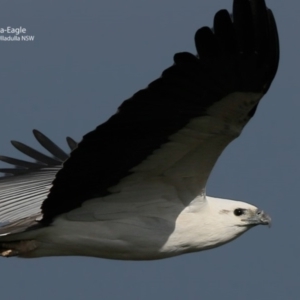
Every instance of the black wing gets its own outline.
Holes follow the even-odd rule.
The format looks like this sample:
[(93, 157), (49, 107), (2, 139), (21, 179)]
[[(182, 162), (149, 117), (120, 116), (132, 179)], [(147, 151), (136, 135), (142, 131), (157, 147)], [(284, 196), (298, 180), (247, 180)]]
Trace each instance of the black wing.
[[(132, 173), (132, 169), (169, 141), (170, 137), (186, 126), (192, 119), (207, 115), (209, 109), (215, 104), (224, 100), (226, 96), (236, 92), (253, 93), (263, 96), (269, 88), (277, 70), (279, 58), (279, 46), (276, 25), (271, 11), (267, 9), (264, 0), (235, 0), (233, 6), (233, 16), (224, 10), (219, 11), (215, 16), (213, 29), (206, 27), (200, 29), (196, 32), (195, 41), (197, 52), (196, 56), (189, 53), (179, 53), (174, 56), (174, 65), (164, 71), (161, 77), (153, 82), (145, 89), (138, 92), (120, 106), (119, 111), (106, 122), (87, 134), (58, 173), (48, 196), (42, 206), (44, 216), (43, 221), (46, 225), (56, 216), (80, 206), (85, 201), (93, 197), (109, 195), (111, 187), (117, 184), (122, 179)], [(247, 111), (247, 119), (253, 116), (257, 103)]]

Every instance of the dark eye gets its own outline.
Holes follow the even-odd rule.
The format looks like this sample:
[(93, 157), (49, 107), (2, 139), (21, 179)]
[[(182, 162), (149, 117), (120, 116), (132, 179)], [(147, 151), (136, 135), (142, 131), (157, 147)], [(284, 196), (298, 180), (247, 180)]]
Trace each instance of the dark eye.
[(244, 214), (244, 209), (239, 208), (234, 210), (234, 215), (238, 216), (242, 216), (240, 215)]

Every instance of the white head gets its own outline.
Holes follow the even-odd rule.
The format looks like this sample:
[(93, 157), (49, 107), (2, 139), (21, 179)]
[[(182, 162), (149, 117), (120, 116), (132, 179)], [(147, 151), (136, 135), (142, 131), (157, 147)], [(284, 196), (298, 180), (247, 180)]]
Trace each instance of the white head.
[(207, 224), (210, 228), (211, 236), (218, 237), (220, 238), (217, 242), (215, 238), (216, 244), (210, 246), (215, 247), (221, 245), (230, 241), (236, 238), (249, 229), (257, 225), (270, 225), (272, 219), (266, 214), (260, 210), (256, 207), (248, 203), (243, 202), (224, 199), (215, 198), (211, 197), (207, 197), (207, 209), (209, 209), (209, 220), (207, 220)]

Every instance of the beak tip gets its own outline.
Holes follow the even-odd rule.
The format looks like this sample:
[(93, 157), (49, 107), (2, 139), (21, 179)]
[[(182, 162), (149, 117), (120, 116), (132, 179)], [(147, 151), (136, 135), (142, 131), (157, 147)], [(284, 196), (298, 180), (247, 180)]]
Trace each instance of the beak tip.
[(259, 220), (260, 219), (262, 224), (264, 225), (268, 225), (269, 229), (270, 228), (272, 224), (272, 220), (270, 216), (267, 214), (263, 212), (265, 211), (258, 211), (257, 214), (259, 216)]

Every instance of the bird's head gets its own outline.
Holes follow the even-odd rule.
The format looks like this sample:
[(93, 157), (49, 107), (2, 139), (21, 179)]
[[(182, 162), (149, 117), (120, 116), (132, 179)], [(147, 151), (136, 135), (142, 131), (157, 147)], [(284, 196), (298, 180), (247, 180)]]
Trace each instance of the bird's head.
[(236, 201), (216, 198), (208, 197), (208, 203), (215, 218), (219, 224), (215, 226), (220, 226), (227, 234), (232, 235), (232, 239), (238, 236), (247, 230), (257, 225), (271, 225), (271, 218), (266, 213), (255, 206), (245, 202)]
[(261, 210), (249, 203), (224, 199), (209, 197), (207, 195), (205, 202), (199, 202), (199, 206), (196, 205), (193, 207), (196, 214), (195, 220), (197, 228), (192, 238), (197, 250), (201, 249), (202, 250), (217, 247), (233, 240), (251, 228), (257, 225), (271, 225), (271, 218)]

